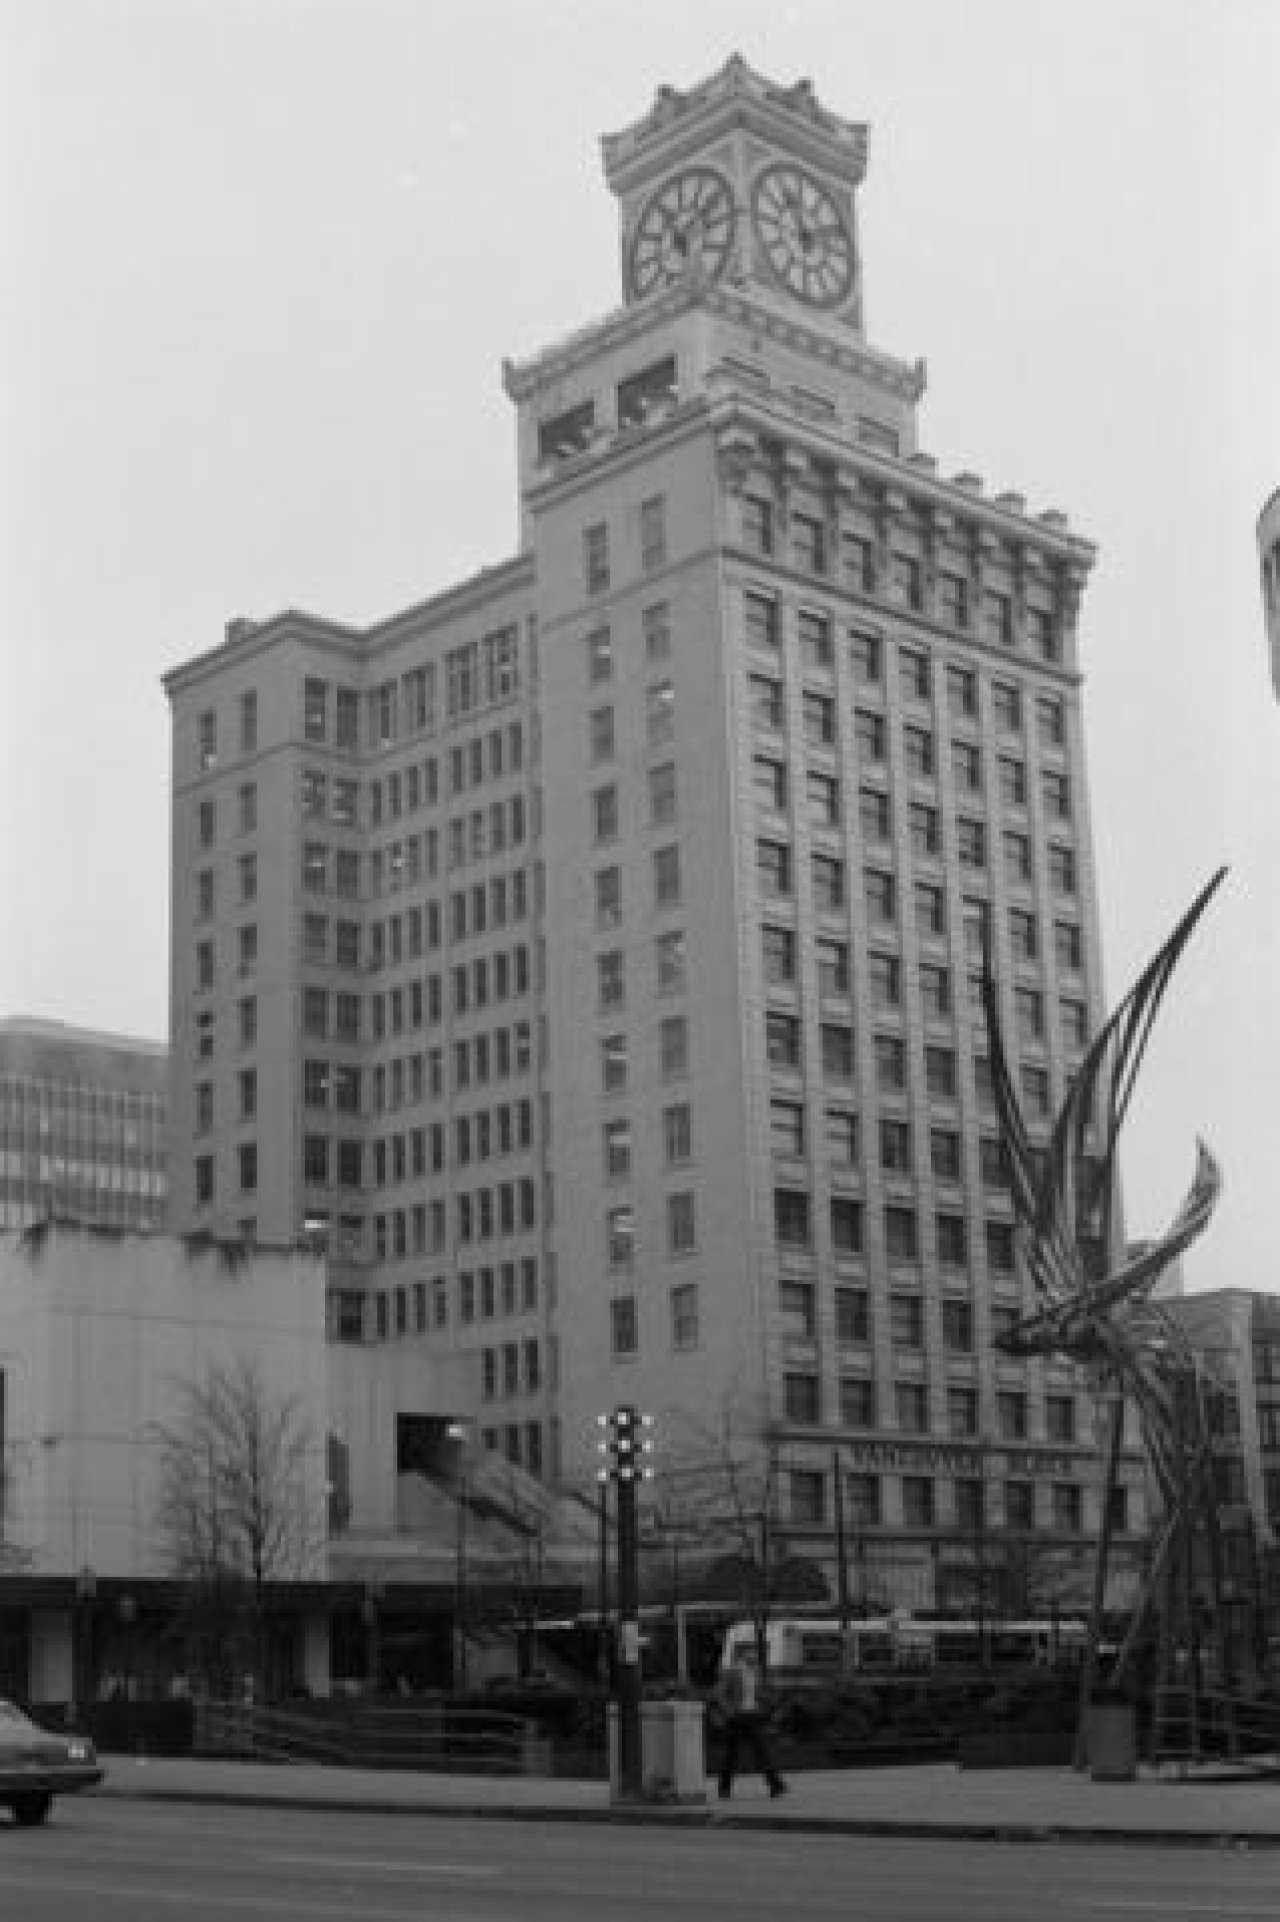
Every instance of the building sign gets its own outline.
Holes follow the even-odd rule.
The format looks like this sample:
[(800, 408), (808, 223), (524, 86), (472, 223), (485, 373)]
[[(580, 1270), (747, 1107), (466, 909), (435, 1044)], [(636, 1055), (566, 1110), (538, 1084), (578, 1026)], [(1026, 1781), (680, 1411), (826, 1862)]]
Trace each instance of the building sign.
[(1075, 1477), (1083, 1466), (1091, 1463), (1091, 1457), (1048, 1449), (1032, 1448), (999, 1450), (930, 1443), (870, 1441), (846, 1444), (841, 1452), (843, 1462), (852, 1469), (896, 1469), (911, 1473), (940, 1471), (967, 1477), (981, 1477), (984, 1473), (1012, 1476), (1041, 1476), (1066, 1479)]

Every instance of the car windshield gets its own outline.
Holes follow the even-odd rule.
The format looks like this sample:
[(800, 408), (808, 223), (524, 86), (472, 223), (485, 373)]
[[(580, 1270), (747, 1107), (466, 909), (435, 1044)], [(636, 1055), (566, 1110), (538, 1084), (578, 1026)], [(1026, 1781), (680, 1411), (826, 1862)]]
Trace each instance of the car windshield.
[(10, 1702), (0, 1699), (0, 1724), (9, 1723), (26, 1726), (30, 1726), (28, 1718), (24, 1715)]

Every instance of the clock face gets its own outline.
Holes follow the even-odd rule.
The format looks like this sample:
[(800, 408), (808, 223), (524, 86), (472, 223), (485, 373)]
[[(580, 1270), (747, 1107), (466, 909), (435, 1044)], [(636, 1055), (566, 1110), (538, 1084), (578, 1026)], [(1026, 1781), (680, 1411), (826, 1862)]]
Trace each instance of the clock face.
[(833, 196), (805, 170), (793, 163), (768, 167), (754, 183), (753, 206), (756, 231), (769, 268), (788, 291), (810, 304), (825, 307), (835, 306), (848, 297), (854, 280), (854, 250), (849, 230)]
[(633, 295), (640, 298), (695, 271), (707, 278), (717, 277), (728, 260), (734, 230), (734, 210), (731, 190), (725, 178), (710, 168), (692, 168), (674, 177), (653, 195), (644, 208), (632, 236), (629, 263), (630, 284)]

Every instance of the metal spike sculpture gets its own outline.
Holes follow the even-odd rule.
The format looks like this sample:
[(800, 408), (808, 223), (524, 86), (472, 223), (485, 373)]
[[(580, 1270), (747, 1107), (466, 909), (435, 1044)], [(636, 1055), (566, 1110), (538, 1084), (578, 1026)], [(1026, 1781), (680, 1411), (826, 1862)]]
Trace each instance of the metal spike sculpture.
[[(1139, 1412), (1160, 1503), (1159, 1532), (1128, 1634), (1108, 1680), (1119, 1685), (1153, 1608), (1158, 1611), (1161, 1679), (1171, 1679), (1183, 1650), (1198, 1685), (1199, 1671), (1191, 1574), (1197, 1542), (1206, 1548), (1214, 1604), (1219, 1600), (1221, 1561), (1213, 1497), (1210, 1422), (1212, 1383), (1173, 1316), (1151, 1298), (1158, 1279), (1207, 1226), (1222, 1187), (1218, 1163), (1201, 1140), (1192, 1187), (1164, 1235), (1131, 1256), (1112, 1244), (1116, 1237), (1117, 1148), (1155, 1016), (1175, 967), (1226, 870), (1221, 868), (1196, 899), (1092, 1043), (1058, 1114), (1046, 1152), (1029, 1139), (1001, 1039), (997, 992), (989, 951), (984, 958), (983, 1003), (990, 1040), (993, 1081), (1021, 1254), (1035, 1294), (1035, 1307), (995, 1341), (1000, 1350), (1016, 1356), (1046, 1355), (1085, 1365), (1110, 1405), (1101, 1519), (1095, 1560), (1090, 1645), (1081, 1681), (1081, 1720), (1094, 1681), (1111, 1543), (1112, 1491), (1118, 1484), (1124, 1403), (1131, 1399)], [(1212, 1606), (1212, 1624), (1221, 1625), (1222, 1610)]]

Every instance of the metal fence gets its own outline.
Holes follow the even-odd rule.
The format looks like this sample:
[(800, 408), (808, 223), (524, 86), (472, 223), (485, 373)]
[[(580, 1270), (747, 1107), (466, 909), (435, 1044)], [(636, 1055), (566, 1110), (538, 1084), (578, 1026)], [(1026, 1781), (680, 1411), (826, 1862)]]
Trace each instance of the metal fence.
[(455, 1706), (446, 1702), (344, 1705), (317, 1703), (285, 1709), (235, 1701), (206, 1701), (196, 1705), (194, 1737), (195, 1753), (287, 1763), (464, 1773), (551, 1773), (551, 1746), (532, 1720), (480, 1707)]

